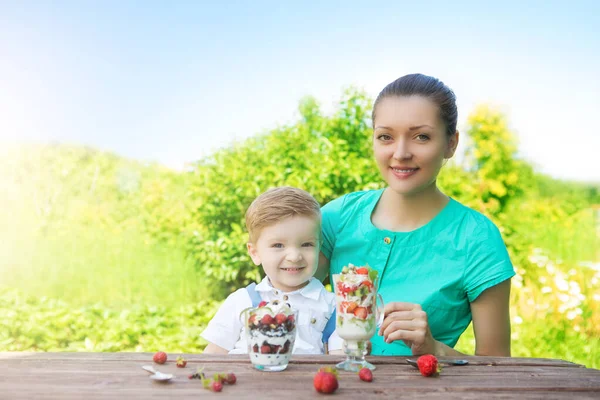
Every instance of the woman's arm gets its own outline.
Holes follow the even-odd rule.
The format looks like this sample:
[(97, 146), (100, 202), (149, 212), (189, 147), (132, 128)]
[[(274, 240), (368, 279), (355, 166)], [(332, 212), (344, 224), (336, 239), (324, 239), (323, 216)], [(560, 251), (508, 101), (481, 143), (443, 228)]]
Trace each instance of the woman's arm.
[[(510, 356), (510, 320), (509, 311), (510, 279), (486, 290), (471, 304), (471, 308), (476, 344), (475, 355), (496, 356)], [(415, 355), (428, 354), (434, 354), (440, 356), (454, 356), (463, 354), (439, 341), (435, 340), (431, 333), (426, 314), (419, 304), (394, 302), (385, 305), (385, 319), (380, 331), (387, 343), (397, 340), (403, 340)]]
[(473, 321), (473, 325), (476, 342), (475, 355), (484, 356), (505, 356), (509, 357), (511, 354), (511, 337), (509, 304), (511, 281), (509, 279), (484, 291), (476, 300), (471, 303), (471, 309)]

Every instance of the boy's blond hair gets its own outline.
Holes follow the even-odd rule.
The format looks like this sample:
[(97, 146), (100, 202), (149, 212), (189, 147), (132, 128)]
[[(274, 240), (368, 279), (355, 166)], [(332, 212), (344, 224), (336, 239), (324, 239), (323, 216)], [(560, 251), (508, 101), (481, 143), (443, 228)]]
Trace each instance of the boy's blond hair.
[(251, 204), (247, 210), (245, 217), (246, 225), (249, 235), (249, 241), (255, 243), (260, 235), (261, 230), (267, 227), (291, 217), (298, 216), (315, 217), (320, 223), (321, 217), (320, 205), (307, 191), (293, 187), (285, 186), (270, 189), (258, 196)]

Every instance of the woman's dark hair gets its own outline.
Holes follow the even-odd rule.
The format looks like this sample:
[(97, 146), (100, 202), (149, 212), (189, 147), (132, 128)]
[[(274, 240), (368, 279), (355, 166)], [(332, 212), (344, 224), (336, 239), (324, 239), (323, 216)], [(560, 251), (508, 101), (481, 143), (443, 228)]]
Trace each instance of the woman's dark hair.
[(457, 114), (456, 97), (453, 91), (442, 82), (436, 78), (421, 74), (410, 74), (401, 77), (390, 83), (380, 92), (375, 101), (372, 113), (372, 120), (374, 125), (376, 109), (379, 102), (385, 98), (395, 96), (399, 97), (404, 96), (421, 96), (429, 99), (437, 105), (440, 111), (440, 117), (445, 124), (448, 136), (452, 136), (456, 132), (457, 118)]

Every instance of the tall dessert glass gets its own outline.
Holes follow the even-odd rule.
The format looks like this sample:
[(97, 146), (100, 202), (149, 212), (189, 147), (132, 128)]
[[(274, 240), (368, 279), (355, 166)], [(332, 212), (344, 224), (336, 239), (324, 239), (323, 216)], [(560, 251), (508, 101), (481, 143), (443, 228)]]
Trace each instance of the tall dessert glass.
[(347, 356), (345, 361), (337, 364), (337, 368), (349, 371), (358, 371), (362, 368), (376, 369), (374, 365), (366, 361), (365, 356), (368, 352), (367, 347), (368, 342), (374, 335), (383, 318), (383, 298), (377, 293), (379, 280), (377, 271), (367, 266), (359, 267), (350, 264), (343, 268), (341, 273), (333, 275), (333, 280), (336, 299), (337, 312), (336, 329), (339, 335), (344, 341), (344, 350)]

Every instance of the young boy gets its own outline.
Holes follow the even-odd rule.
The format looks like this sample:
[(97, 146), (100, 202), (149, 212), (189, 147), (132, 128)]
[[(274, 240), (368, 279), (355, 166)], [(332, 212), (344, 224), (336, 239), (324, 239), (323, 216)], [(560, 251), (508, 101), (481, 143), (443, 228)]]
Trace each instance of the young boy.
[[(239, 313), (253, 305), (251, 298), (255, 293), (264, 301), (279, 300), (298, 310), (297, 335), (292, 354), (322, 354), (328, 352), (341, 353), (343, 341), (336, 333), (326, 332), (335, 327), (335, 319), (328, 323), (335, 309), (335, 296), (326, 290), (319, 280), (313, 277), (317, 268), (320, 249), (321, 225), (321, 215), (319, 203), (308, 193), (300, 189), (289, 187), (278, 187), (267, 191), (256, 198), (246, 212), (246, 226), (249, 233), (248, 252), (255, 265), (261, 265), (266, 276), (258, 285), (240, 289), (228, 296), (204, 331), (201, 336), (209, 342), (203, 353), (220, 353), (239, 354), (248, 352), (244, 328)], [(322, 340), (328, 336), (328, 340)]]

